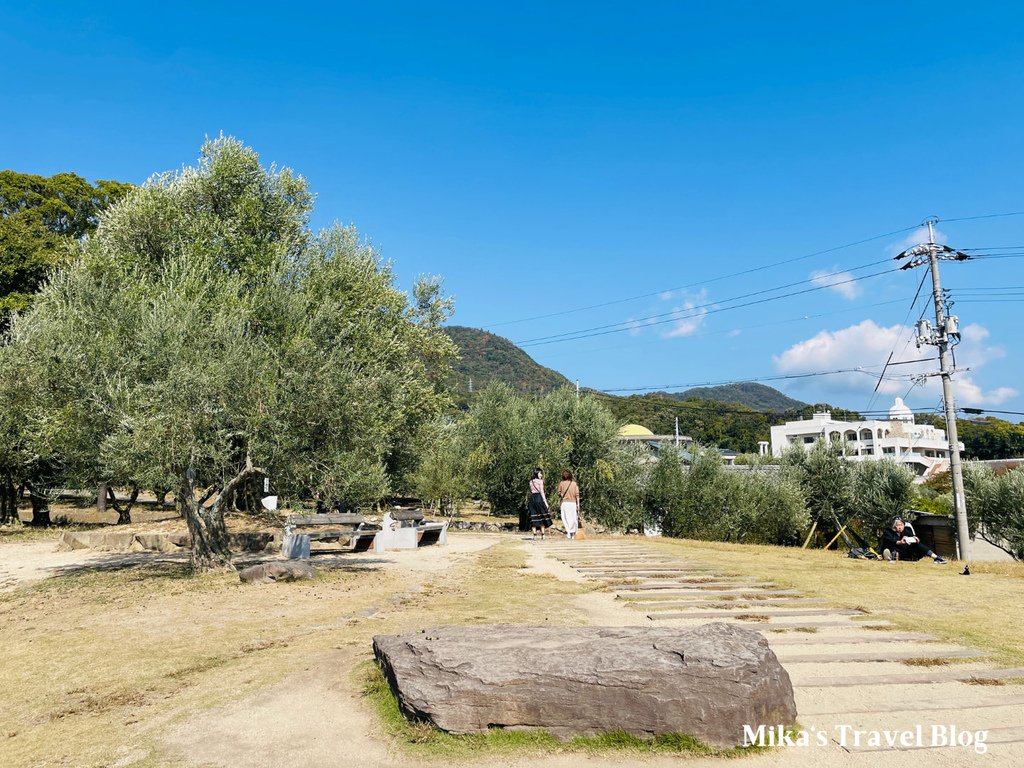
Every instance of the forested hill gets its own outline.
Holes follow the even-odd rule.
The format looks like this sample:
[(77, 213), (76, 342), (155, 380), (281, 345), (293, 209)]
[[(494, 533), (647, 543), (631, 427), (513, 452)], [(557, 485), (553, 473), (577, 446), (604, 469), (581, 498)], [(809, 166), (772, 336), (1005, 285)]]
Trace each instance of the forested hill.
[(461, 326), (449, 326), (444, 329), (459, 349), (461, 359), (454, 361), (451, 386), (456, 401), (462, 404), (468, 399), (470, 379), (475, 391), (493, 381), (503, 381), (522, 394), (544, 394), (560, 387), (570, 385), (570, 381), (562, 374), (538, 364), (525, 352), (507, 339), (480, 329)]
[[(764, 385), (748, 383), (696, 389), (674, 394), (656, 393), (640, 396), (620, 397), (598, 392), (591, 392), (603, 401), (620, 423), (639, 423), (659, 434), (672, 434), (677, 416), (681, 433), (692, 437), (699, 442), (744, 451), (756, 451), (758, 441), (769, 439), (769, 426), (802, 416), (809, 417), (813, 408)], [(444, 329), (460, 350), (460, 359), (454, 362), (449, 385), (457, 406), (466, 407), (471, 399), (469, 381), (476, 392), (494, 380), (506, 383), (522, 394), (540, 395), (572, 383), (558, 372), (540, 365), (525, 352), (507, 339), (480, 329), (460, 326), (450, 326)], [(844, 417), (848, 412), (833, 409), (838, 419)]]
[(799, 410), (805, 408), (807, 404), (789, 397), (771, 387), (756, 383), (748, 382), (716, 386), (692, 388), (680, 393), (655, 393), (672, 399), (683, 400), (711, 400), (742, 405), (757, 411), (780, 412)]

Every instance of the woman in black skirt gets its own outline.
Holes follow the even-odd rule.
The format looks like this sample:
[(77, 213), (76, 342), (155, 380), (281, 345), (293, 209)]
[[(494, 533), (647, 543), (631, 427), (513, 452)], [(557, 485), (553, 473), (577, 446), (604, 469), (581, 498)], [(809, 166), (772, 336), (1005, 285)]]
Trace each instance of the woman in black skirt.
[(551, 526), (552, 522), (543, 483), (543, 471), (538, 467), (533, 473), (529, 486), (529, 506), (530, 520), (534, 539), (536, 539), (537, 529), (540, 528), (541, 539), (545, 539), (546, 528)]

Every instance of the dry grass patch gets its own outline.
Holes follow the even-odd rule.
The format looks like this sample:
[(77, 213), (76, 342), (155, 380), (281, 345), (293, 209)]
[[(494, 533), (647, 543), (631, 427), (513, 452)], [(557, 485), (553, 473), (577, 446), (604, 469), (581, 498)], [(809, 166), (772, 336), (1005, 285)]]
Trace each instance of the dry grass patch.
[(354, 557), (337, 568), (320, 568), (316, 581), (244, 586), (233, 573), (192, 576), (184, 565), (168, 564), (112, 570), (96, 570), (45, 580), (0, 596), (0, 691), (0, 722), (4, 723), (3, 768), (47, 768), (51, 766), (107, 766), (124, 757), (123, 745), (134, 744), (132, 767), (176, 765), (163, 746), (162, 734), (179, 723), (268, 690), (289, 676), (311, 669), (333, 674), (339, 653), (353, 664), (370, 657), (372, 635), (407, 632), (438, 624), (503, 623), (580, 623), (571, 598), (589, 586), (527, 572), (523, 550), (496, 537), (494, 547), (445, 557), (430, 571), (400, 565), (382, 568), (372, 554)]

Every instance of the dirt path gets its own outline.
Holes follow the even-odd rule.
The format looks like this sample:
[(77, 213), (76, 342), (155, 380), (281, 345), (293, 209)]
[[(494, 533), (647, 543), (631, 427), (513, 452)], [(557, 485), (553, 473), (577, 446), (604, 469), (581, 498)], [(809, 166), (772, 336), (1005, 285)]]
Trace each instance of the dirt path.
[(0, 592), (10, 592), (26, 584), (48, 578), (82, 571), (89, 568), (110, 567), (114, 568), (162, 560), (184, 562), (188, 557), (163, 555), (145, 552), (120, 553), (100, 552), (84, 549), (68, 551), (56, 551), (56, 540), (13, 542), (0, 544)]

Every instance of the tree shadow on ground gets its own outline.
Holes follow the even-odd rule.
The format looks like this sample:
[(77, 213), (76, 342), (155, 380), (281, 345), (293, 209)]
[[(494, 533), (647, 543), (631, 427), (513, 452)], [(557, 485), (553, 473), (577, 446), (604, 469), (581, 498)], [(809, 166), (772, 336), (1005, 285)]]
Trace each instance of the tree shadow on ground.
[[(126, 573), (137, 579), (151, 577), (158, 578), (187, 579), (196, 575), (189, 564), (189, 552), (165, 553), (151, 551), (98, 553), (90, 550), (88, 559), (73, 563), (44, 565), (45, 579), (52, 578), (82, 576), (99, 573)], [(349, 573), (372, 573), (391, 562), (385, 558), (338, 553), (319, 555), (307, 561), (318, 570)], [(239, 571), (250, 566), (273, 562), (282, 562), (281, 556), (262, 553), (238, 553), (233, 559), (233, 564)]]

